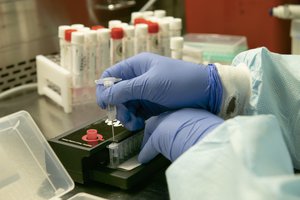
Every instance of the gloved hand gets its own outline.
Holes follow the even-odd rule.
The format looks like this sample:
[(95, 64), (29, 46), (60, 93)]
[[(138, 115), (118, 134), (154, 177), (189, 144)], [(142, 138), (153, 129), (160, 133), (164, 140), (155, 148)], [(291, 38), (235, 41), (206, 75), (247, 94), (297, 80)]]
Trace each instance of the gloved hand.
[(196, 109), (190, 108), (186, 108), (176, 111), (171, 111), (163, 113), (159, 116), (155, 116), (147, 120), (144, 132), (144, 136), (142, 145), (142, 149), (138, 157), (139, 162), (144, 163), (148, 162), (160, 153), (173, 162), (177, 158), (188, 149), (219, 125), (223, 123), (223, 119), (205, 110)]
[(105, 108), (107, 104), (112, 104), (117, 106), (117, 117), (125, 126), (128, 130), (135, 130), (143, 128), (145, 119), (169, 110), (173, 110), (186, 107), (201, 108), (205, 109), (213, 113), (219, 113), (222, 99), (222, 85), (215, 66), (211, 65), (206, 66), (169, 58), (150, 53), (142, 53), (121, 62), (104, 71), (101, 78), (108, 77), (117, 77), (123, 80), (106, 89), (103, 85), (97, 85), (97, 101), (101, 108)]

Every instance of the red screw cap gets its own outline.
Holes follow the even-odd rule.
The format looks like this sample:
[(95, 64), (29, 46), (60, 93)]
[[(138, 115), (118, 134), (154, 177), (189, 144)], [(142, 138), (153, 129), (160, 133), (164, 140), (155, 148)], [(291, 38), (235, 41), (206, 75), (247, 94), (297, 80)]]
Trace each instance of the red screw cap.
[(71, 41), (71, 36), (72, 32), (78, 31), (75, 29), (68, 29), (66, 30), (65, 31), (65, 40), (69, 42)]
[(114, 39), (122, 39), (124, 36), (124, 32), (122, 28), (119, 28), (115, 27), (117, 28), (112, 28), (111, 31), (111, 38)]
[(151, 23), (147, 23), (148, 27), (148, 33), (158, 33), (159, 31), (159, 27), (158, 23), (149, 22)]

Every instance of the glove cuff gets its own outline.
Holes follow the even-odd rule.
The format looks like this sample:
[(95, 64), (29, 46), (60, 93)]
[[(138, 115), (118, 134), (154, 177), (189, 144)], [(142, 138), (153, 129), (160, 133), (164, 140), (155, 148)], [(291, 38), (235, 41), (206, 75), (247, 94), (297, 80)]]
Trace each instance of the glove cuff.
[(243, 114), (246, 105), (248, 105), (251, 93), (251, 77), (250, 72), (247, 66), (243, 63), (242, 63), (235, 67), (227, 65), (223, 65), (216, 63), (215, 65), (218, 71), (219, 76), (220, 76), (223, 88), (223, 94), (222, 99), (221, 110), (219, 116), (225, 119), (231, 118), (238, 115)]

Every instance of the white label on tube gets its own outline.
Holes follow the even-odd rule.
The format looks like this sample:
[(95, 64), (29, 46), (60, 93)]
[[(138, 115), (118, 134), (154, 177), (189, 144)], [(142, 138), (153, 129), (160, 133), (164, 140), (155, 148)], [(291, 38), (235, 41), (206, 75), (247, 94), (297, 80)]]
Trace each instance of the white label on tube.
[(87, 49), (87, 64), (88, 72), (87, 81), (89, 86), (93, 86), (94, 84), (94, 80), (98, 78), (97, 76), (96, 78), (96, 45), (89, 45)]
[(72, 47), (72, 62), (73, 82), (73, 87), (75, 88), (79, 88), (83, 86), (84, 82), (84, 50), (83, 45), (73, 44)]
[(157, 33), (153, 34), (149, 34), (148, 36), (147, 43), (147, 51), (150, 52), (158, 54), (161, 54), (161, 46), (159, 38)]
[(121, 61), (123, 57), (122, 40), (123, 39), (111, 39), (111, 65), (117, 64), (116, 63)]
[(141, 35), (142, 36), (136, 36), (135, 38), (135, 42), (134, 47), (135, 45), (135, 54), (140, 54), (138, 53), (145, 52), (147, 49), (147, 39), (146, 37)]
[(123, 58), (125, 59), (130, 57), (134, 55), (134, 39), (131, 37), (127, 37), (124, 39), (124, 43), (123, 48), (124, 49), (123, 54)]

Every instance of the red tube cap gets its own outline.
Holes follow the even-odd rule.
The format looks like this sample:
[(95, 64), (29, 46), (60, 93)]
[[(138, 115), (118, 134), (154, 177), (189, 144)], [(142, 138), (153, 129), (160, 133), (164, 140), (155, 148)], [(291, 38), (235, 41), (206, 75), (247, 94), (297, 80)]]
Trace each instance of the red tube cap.
[(159, 31), (159, 27), (158, 23), (149, 22), (151, 23), (147, 23), (148, 27), (148, 33), (158, 33)]
[(65, 40), (69, 42), (71, 41), (71, 36), (72, 32), (78, 31), (75, 29), (68, 29), (66, 30), (65, 31)]
[(124, 32), (122, 28), (119, 28), (115, 27), (117, 28), (112, 28), (111, 31), (111, 38), (114, 39), (122, 39), (124, 36)]
[(91, 29), (92, 30), (97, 30), (105, 28), (104, 26), (98, 25), (94, 25), (96, 26), (92, 26)]
[(138, 18), (134, 19), (134, 25), (139, 24), (146, 24), (148, 21), (146, 19), (142, 18)]

